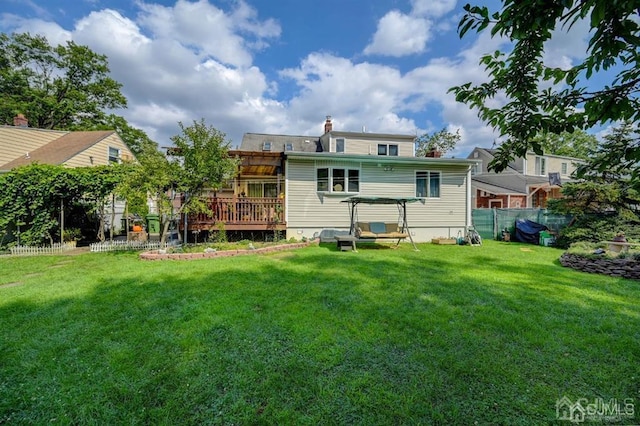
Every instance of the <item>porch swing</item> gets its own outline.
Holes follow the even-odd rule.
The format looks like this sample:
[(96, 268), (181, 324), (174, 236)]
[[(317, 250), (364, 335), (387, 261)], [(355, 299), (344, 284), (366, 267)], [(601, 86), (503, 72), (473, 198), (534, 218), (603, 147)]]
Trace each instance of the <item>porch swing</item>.
[[(350, 244), (355, 252), (356, 248), (356, 242), (374, 242), (378, 239), (397, 239), (396, 246), (404, 239), (409, 238), (415, 251), (419, 251), (414, 242), (407, 221), (406, 204), (419, 201), (419, 198), (411, 197), (384, 197), (362, 196), (354, 196), (342, 201), (349, 204), (350, 220), (350, 226), (349, 235), (341, 236), (336, 236), (338, 243), (338, 247), (342, 249)], [(372, 221), (368, 222), (358, 220), (358, 206), (361, 204), (374, 205), (396, 205), (398, 209), (398, 220), (395, 222)]]

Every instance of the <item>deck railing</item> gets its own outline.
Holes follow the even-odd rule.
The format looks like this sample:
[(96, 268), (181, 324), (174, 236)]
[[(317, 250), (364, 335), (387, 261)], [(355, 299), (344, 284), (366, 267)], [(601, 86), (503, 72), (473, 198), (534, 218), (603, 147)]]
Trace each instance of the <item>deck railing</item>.
[(223, 198), (218, 197), (214, 198), (210, 198), (208, 202), (212, 214), (193, 214), (188, 216), (189, 228), (201, 228), (211, 226), (222, 221), (227, 226), (231, 225), (248, 226), (275, 226), (284, 224), (284, 200), (276, 197), (269, 198), (259, 197), (251, 197)]

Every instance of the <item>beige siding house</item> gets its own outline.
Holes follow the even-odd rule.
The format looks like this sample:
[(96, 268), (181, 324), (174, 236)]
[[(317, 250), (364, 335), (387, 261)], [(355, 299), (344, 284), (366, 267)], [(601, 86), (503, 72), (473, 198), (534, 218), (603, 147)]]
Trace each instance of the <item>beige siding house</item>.
[(123, 160), (134, 160), (133, 154), (115, 131), (61, 131), (37, 129), (26, 127), (0, 126), (0, 172), (5, 172), (17, 167), (33, 163), (60, 165), (75, 167), (105, 165)]
[[(407, 204), (407, 220), (415, 241), (428, 241), (433, 238), (443, 236), (456, 236), (470, 225), (470, 162), (466, 160), (405, 157), (379, 159), (374, 156), (346, 154), (339, 157), (330, 153), (289, 153), (286, 157), (285, 167), (286, 185), (286, 208), (287, 238), (310, 237), (326, 228), (349, 230), (350, 223), (348, 204), (341, 202), (352, 196), (402, 197), (420, 197), (420, 202)], [(357, 214), (360, 221), (395, 222), (401, 218), (395, 205), (359, 205)]]
[[(475, 162), (467, 159), (433, 158), (415, 157), (415, 137), (411, 135), (335, 131), (328, 116), (322, 136), (299, 136), (256, 133), (245, 133), (240, 149), (234, 153), (242, 159), (241, 173), (224, 194), (220, 191), (211, 201), (217, 213), (209, 217), (189, 218), (189, 229), (210, 229), (222, 221), (228, 230), (276, 230), (286, 232), (286, 238), (311, 238), (325, 229), (350, 230), (350, 205), (344, 201), (353, 196), (418, 198), (417, 202), (407, 203), (407, 220), (414, 242), (425, 242), (437, 237), (455, 237), (471, 225), (471, 169)], [(400, 222), (400, 213), (396, 205), (374, 205), (360, 204), (357, 209), (358, 220), (369, 222)]]
[[(323, 152), (285, 152), (285, 215), (287, 238), (312, 237), (327, 228), (349, 230), (350, 220), (348, 204), (342, 202), (352, 196), (399, 197), (418, 197), (420, 202), (407, 204), (407, 219), (414, 241), (424, 242), (436, 237), (455, 237), (471, 225), (471, 169), (475, 162), (465, 159), (431, 158), (415, 157), (415, 136), (356, 132), (333, 132), (329, 117), (325, 125), (325, 134), (318, 139)], [(400, 220), (400, 213), (395, 205), (363, 205), (358, 205), (357, 214), (360, 221), (394, 222)]]

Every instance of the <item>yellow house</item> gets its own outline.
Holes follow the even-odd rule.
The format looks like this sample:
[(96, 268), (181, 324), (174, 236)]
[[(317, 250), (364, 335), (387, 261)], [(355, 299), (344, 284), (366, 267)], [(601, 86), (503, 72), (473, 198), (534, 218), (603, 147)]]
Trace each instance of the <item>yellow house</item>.
[[(77, 167), (106, 165), (124, 160), (135, 160), (134, 155), (116, 132), (112, 130), (102, 131), (70, 131), (48, 130), (31, 128), (24, 125), (17, 126), (0, 126), (0, 172), (6, 172), (17, 167), (34, 163), (57, 165), (63, 165), (69, 167)], [(20, 117), (16, 117), (15, 123), (20, 123)]]

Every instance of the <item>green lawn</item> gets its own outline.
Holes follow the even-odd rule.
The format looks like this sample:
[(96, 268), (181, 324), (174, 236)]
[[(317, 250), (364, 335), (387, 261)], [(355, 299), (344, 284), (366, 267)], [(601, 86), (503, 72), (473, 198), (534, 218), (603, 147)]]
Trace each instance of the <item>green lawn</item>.
[[(556, 422), (556, 402), (560, 397), (628, 401), (640, 412), (640, 282), (575, 272), (558, 265), (559, 249), (487, 241), (483, 247), (423, 245), (415, 253), (407, 243), (396, 249), (360, 246), (358, 253), (336, 251), (332, 244), (267, 255), (188, 261), (142, 262), (133, 254), (90, 254), (71, 256), (0, 258), (0, 424), (459, 424), (547, 424)], [(638, 423), (640, 415), (622, 418), (622, 424)]]

